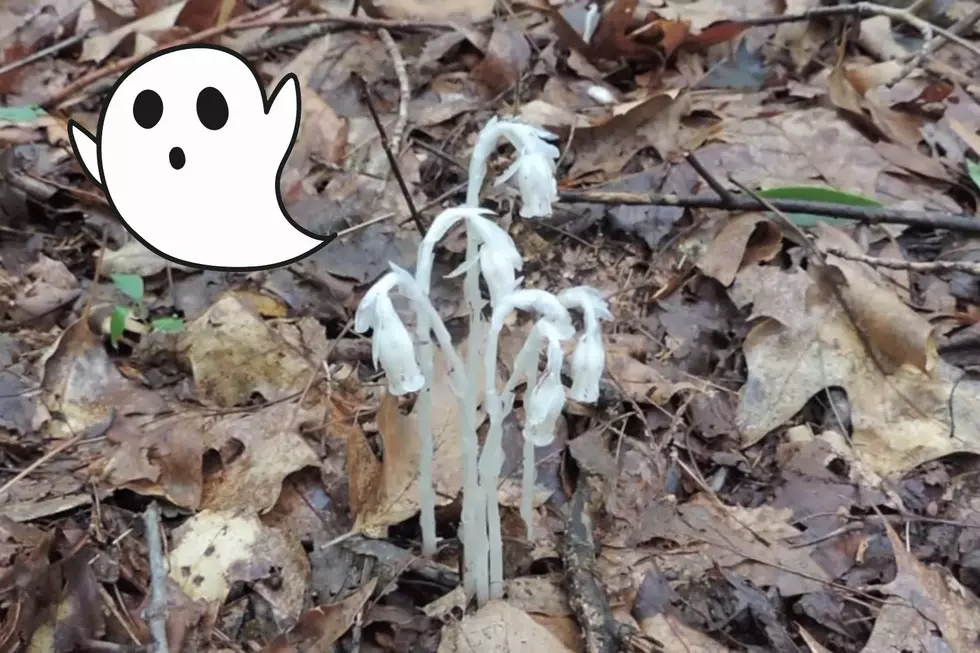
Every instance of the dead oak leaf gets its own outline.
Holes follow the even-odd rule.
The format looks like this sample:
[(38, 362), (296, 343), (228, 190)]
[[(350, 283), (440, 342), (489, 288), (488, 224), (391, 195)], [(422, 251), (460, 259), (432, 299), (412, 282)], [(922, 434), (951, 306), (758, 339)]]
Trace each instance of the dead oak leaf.
[(863, 650), (866, 653), (914, 653), (948, 649), (952, 653), (965, 653), (976, 651), (980, 645), (980, 629), (976, 617), (980, 609), (980, 601), (959, 583), (946, 568), (936, 565), (925, 565), (906, 549), (904, 543), (887, 521), (883, 521), (895, 556), (897, 571), (895, 579), (877, 589), (892, 597), (880, 610), (870, 637)]

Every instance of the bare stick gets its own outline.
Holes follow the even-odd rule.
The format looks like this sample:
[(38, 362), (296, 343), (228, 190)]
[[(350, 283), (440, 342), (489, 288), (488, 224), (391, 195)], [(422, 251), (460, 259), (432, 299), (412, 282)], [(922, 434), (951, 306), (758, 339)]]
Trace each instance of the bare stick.
[(368, 108), (379, 134), (383, 148), (397, 182), (409, 209), (412, 218), (420, 234), (424, 237), (426, 230), (421, 217), (412, 200), (410, 192), (399, 168), (396, 156), (393, 152), (383, 125), (371, 98), (367, 83), (363, 78), (359, 78), (362, 92), (362, 96)]
[(688, 152), (684, 154), (684, 159), (688, 162), (698, 175), (702, 177), (712, 190), (716, 193), (725, 201), (731, 203), (735, 199), (730, 191), (724, 187), (718, 179), (704, 167), (696, 157), (693, 152)]
[(914, 262), (897, 259), (887, 259), (850, 253), (837, 248), (826, 248), (824, 253), (848, 260), (860, 262), (874, 266), (889, 269), (911, 271), (925, 273), (961, 272), (980, 277), (980, 263), (963, 261), (944, 261), (940, 260), (928, 262)]
[(87, 38), (95, 29), (91, 29), (58, 42), (0, 67), (0, 76), (2, 76), (49, 56), (71, 47)]
[(942, 212), (910, 211), (877, 207), (867, 207), (830, 203), (770, 198), (765, 204), (744, 193), (730, 193), (731, 202), (713, 194), (707, 195), (684, 196), (672, 194), (652, 194), (606, 191), (559, 191), (559, 200), (565, 203), (586, 203), (616, 205), (652, 205), (723, 209), (737, 211), (764, 211), (769, 204), (786, 213), (806, 213), (861, 221), (870, 224), (902, 224), (919, 227), (942, 229), (967, 233), (980, 233), (980, 220), (968, 215)]
[(397, 121), (392, 131), (391, 138), (391, 148), (397, 156), (400, 149), (403, 135), (407, 126), (408, 118), (408, 107), (411, 96), (411, 88), (405, 61), (397, 44), (387, 29), (382, 28), (378, 30), (378, 34), (392, 59), (393, 64), (400, 87), (400, 98)]
[(167, 616), (166, 585), (167, 575), (166, 564), (163, 555), (162, 537), (160, 523), (159, 507), (155, 501), (150, 503), (143, 516), (147, 541), (151, 574), (151, 600), (146, 613), (150, 632), (153, 643), (153, 653), (169, 653), (166, 630)]
[(800, 13), (744, 19), (733, 21), (738, 24), (749, 26), (775, 25), (808, 20), (816, 18), (840, 16), (852, 16), (862, 19), (882, 15), (908, 24), (924, 35), (926, 39), (931, 38), (933, 32), (942, 38), (961, 47), (980, 58), (980, 47), (949, 30), (942, 29), (904, 9), (895, 8), (868, 2), (857, 2), (852, 4), (817, 7)]
[[(895, 79), (890, 82), (888, 86), (893, 86), (913, 72), (924, 58), (933, 54), (944, 46), (949, 41), (941, 35), (927, 41), (917, 54), (912, 56), (908, 62)], [(980, 4), (948, 29), (949, 34), (961, 35), (980, 19)]]

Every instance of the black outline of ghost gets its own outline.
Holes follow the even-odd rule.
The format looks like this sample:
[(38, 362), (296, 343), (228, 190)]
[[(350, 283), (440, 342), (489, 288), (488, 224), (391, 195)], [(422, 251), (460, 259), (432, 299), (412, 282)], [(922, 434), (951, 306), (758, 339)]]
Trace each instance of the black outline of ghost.
[[(84, 159), (79, 153), (73, 130), (69, 129), (69, 138), (73, 151), (83, 171), (104, 193), (109, 204), (128, 232), (137, 240), (154, 253), (171, 262), (196, 269), (231, 272), (244, 272), (274, 269), (287, 266), (311, 256), (336, 239), (338, 234), (318, 235), (299, 225), (287, 212), (281, 193), (281, 177), (298, 135), (302, 110), (302, 101), (298, 77), (292, 72), (285, 74), (268, 98), (257, 71), (245, 57), (230, 48), (211, 44), (184, 44), (163, 49), (148, 56), (124, 72), (113, 86), (101, 112), (97, 129), (98, 135), (94, 136), (74, 120), (69, 120), (69, 125), (87, 135), (96, 145), (100, 181), (95, 179), (87, 167)], [(210, 266), (184, 261), (164, 253), (143, 238), (130, 226), (114, 204), (106, 184), (102, 161), (101, 135), (108, 106), (120, 85), (136, 70), (148, 62), (170, 53), (186, 49), (215, 50), (232, 55), (247, 66), (260, 90), (264, 111), (267, 116), (279, 93), (291, 79), (296, 83), (297, 95), (297, 113), (292, 136), (277, 170), (275, 184), (276, 198), (283, 215), (293, 228), (311, 238), (322, 241), (319, 245), (294, 258), (268, 265), (239, 267), (225, 266)]]

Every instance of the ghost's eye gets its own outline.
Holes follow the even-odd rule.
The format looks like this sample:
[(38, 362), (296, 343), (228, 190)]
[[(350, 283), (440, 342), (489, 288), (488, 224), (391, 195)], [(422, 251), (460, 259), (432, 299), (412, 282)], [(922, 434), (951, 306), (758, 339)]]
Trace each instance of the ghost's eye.
[(134, 118), (138, 125), (146, 129), (151, 129), (160, 121), (163, 111), (163, 105), (161, 97), (154, 91), (148, 89), (142, 91), (136, 96), (133, 106), (133, 112)]
[(198, 95), (196, 108), (198, 117), (202, 125), (208, 129), (213, 131), (221, 129), (227, 122), (229, 115), (229, 111), (227, 103), (221, 92), (212, 87), (206, 87)]

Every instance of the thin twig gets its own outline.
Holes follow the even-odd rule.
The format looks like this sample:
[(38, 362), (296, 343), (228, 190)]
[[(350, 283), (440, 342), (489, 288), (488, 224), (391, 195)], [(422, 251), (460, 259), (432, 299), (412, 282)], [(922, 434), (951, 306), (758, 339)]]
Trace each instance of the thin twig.
[[(980, 233), (980, 220), (972, 216), (942, 212), (908, 211), (888, 208), (855, 206), (832, 203), (782, 199), (770, 199), (766, 202), (784, 212), (793, 213), (804, 213), (862, 221), (869, 224), (885, 224), (890, 223), (971, 233)], [(707, 195), (684, 196), (673, 194), (651, 194), (610, 191), (559, 191), (559, 200), (566, 203), (586, 203), (616, 205), (652, 205), (722, 209), (740, 211), (767, 211), (765, 204), (744, 193), (732, 193), (730, 202), (713, 194)]]
[(150, 589), (151, 593), (151, 600), (146, 612), (150, 632), (153, 643), (153, 653), (169, 653), (166, 628), (167, 618), (166, 584), (167, 572), (163, 552), (159, 507), (155, 501), (150, 503), (143, 515), (148, 548), (151, 577)]
[(381, 28), (377, 33), (384, 44), (391, 58), (399, 82), (400, 98), (397, 121), (392, 131), (391, 138), (391, 148), (397, 154), (400, 150), (402, 140), (408, 121), (408, 108), (411, 97), (411, 88), (405, 61), (397, 44), (387, 29)]
[(886, 259), (864, 255), (850, 253), (837, 248), (825, 248), (825, 253), (848, 260), (865, 263), (874, 266), (888, 269), (910, 271), (925, 273), (961, 272), (980, 277), (980, 263), (964, 261), (950, 261), (912, 262), (899, 259)]
[(383, 148), (397, 182), (408, 206), (411, 217), (414, 222), (419, 233), (424, 237), (426, 230), (421, 217), (414, 204), (409, 190), (401, 172), (395, 155), (390, 145), (386, 132), (371, 98), (367, 83), (363, 78), (359, 76), (363, 98), (368, 108), (379, 134)]
[(725, 201), (732, 204), (735, 196), (709, 171), (702, 165), (693, 152), (686, 152), (683, 157), (695, 171), (709, 186), (712, 190), (716, 193)]
[(288, 4), (288, 0), (279, 0), (264, 7), (217, 26), (209, 28), (175, 42), (158, 45), (149, 52), (140, 53), (118, 60), (112, 64), (98, 68), (72, 82), (39, 103), (42, 108), (50, 110), (98, 81), (126, 70), (154, 52), (179, 45), (198, 43), (224, 34), (228, 31), (256, 27), (252, 22), (264, 18), (276, 10)]
[(92, 426), (56, 447), (25, 468), (0, 488), (1, 497), (17, 483), (28, 476), (51, 459), (84, 440), (102, 436), (109, 430), (114, 422), (116, 414), (114, 408), (110, 408), (108, 416), (102, 421)]
[[(925, 42), (923, 47), (914, 55), (910, 57), (908, 62), (895, 79), (890, 82), (888, 86), (893, 86), (913, 72), (924, 58), (933, 54), (950, 41), (942, 36), (937, 36)], [(962, 35), (980, 19), (980, 6), (978, 6), (948, 29), (949, 34)]]
[(37, 61), (71, 47), (87, 38), (94, 30), (93, 28), (58, 42), (0, 67), (0, 77), (12, 72)]
[(763, 26), (797, 22), (820, 18), (839, 16), (852, 16), (863, 19), (879, 16), (886, 16), (894, 20), (905, 22), (930, 39), (933, 32), (942, 38), (961, 47), (980, 58), (980, 47), (950, 31), (938, 27), (928, 21), (917, 16), (904, 9), (891, 7), (868, 2), (857, 2), (852, 4), (816, 7), (812, 9), (794, 14), (787, 14), (735, 20), (735, 23), (748, 26)]

